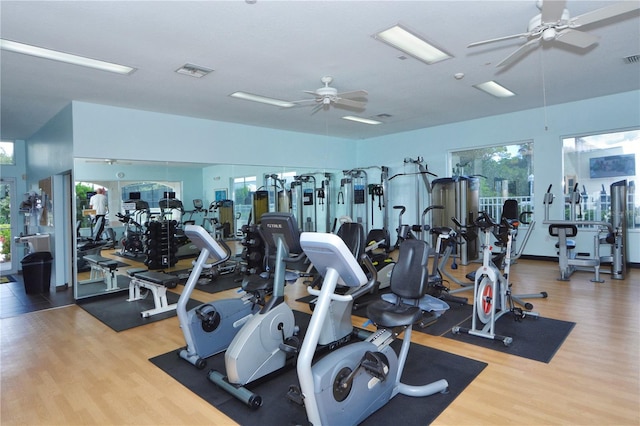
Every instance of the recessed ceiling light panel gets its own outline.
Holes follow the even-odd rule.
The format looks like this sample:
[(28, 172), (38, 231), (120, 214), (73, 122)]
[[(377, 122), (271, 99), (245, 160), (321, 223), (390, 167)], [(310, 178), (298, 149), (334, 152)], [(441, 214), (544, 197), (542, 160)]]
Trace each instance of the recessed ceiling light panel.
[(284, 108), (289, 108), (295, 106), (296, 104), (288, 101), (271, 98), (266, 97), (245, 92), (238, 91), (231, 94), (229, 96), (240, 99), (261, 103), (267, 104)]
[(375, 120), (360, 117), (354, 116), (343, 116), (342, 119), (361, 123), (365, 124), (374, 125), (382, 124), (382, 122)]
[(4, 39), (0, 39), (0, 48), (4, 50), (46, 59), (54, 60), (75, 65), (77, 65), (125, 75), (130, 74), (135, 70), (135, 68), (89, 58), (66, 53), (30, 45)]
[(386, 30), (380, 32), (374, 35), (375, 38), (395, 48), (400, 50), (409, 55), (428, 64), (432, 64), (452, 57), (451, 55), (433, 45), (420, 36), (398, 24)]
[(500, 98), (504, 98), (508, 97), (515, 96), (515, 93), (494, 81), (489, 81), (484, 83), (474, 85), (474, 87), (487, 93), (493, 96)]

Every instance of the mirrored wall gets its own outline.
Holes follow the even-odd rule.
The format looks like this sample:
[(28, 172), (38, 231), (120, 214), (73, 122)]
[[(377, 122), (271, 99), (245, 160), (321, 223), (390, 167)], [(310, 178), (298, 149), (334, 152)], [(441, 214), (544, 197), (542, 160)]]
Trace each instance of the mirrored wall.
[[(75, 298), (80, 299), (120, 291), (128, 287), (127, 271), (135, 267), (152, 269), (171, 270), (182, 259), (195, 258), (199, 251), (186, 240), (180, 240), (176, 249), (150, 251), (147, 244), (150, 240), (169, 241), (187, 223), (203, 226), (211, 234), (228, 241), (239, 241), (243, 236), (243, 226), (252, 223), (259, 223), (260, 216), (267, 211), (284, 211), (293, 213), (301, 231), (331, 232), (343, 216), (366, 216), (365, 208), (360, 212), (353, 212), (353, 198), (362, 196), (345, 185), (345, 174), (343, 170), (297, 168), (292, 166), (226, 165), (76, 158), (74, 163), (76, 231), (75, 263), (77, 271)], [(103, 192), (107, 199), (108, 211), (103, 225), (90, 198), (99, 192)], [(158, 253), (157, 259), (149, 258)]]

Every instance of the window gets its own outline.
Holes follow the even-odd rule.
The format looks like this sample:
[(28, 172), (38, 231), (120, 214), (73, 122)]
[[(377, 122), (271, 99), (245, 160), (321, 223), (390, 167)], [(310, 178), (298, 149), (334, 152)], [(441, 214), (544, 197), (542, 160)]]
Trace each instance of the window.
[(15, 165), (14, 150), (14, 143), (6, 141), (0, 141), (0, 164), (5, 165)]
[(519, 213), (526, 211), (533, 211), (533, 205), (532, 201), (534, 176), (533, 175), (533, 141), (524, 141), (507, 145), (499, 145), (482, 148), (451, 152), (451, 163), (453, 167), (453, 175), (481, 176), (480, 180), (479, 209), (486, 212), (494, 218), (500, 218), (505, 199), (514, 199), (518, 201)]
[[(580, 202), (573, 205), (568, 201), (565, 210), (565, 218), (571, 220), (610, 221), (611, 197), (611, 187), (613, 183), (626, 181), (627, 187), (626, 207), (627, 211), (627, 227), (632, 228), (640, 228), (640, 203), (635, 196), (635, 183), (640, 166), (640, 130), (619, 132), (566, 138), (563, 139), (563, 162), (564, 192), (567, 196), (566, 201), (575, 200)], [(570, 197), (572, 193), (576, 193), (574, 197)], [(572, 213), (576, 219), (571, 219)]]

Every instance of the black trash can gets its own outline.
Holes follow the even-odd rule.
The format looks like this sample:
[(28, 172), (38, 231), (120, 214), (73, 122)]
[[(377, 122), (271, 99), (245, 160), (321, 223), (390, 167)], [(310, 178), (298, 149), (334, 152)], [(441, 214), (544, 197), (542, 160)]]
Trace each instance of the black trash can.
[(36, 252), (26, 255), (21, 261), (25, 290), (27, 294), (49, 293), (50, 286), (52, 257), (50, 252)]

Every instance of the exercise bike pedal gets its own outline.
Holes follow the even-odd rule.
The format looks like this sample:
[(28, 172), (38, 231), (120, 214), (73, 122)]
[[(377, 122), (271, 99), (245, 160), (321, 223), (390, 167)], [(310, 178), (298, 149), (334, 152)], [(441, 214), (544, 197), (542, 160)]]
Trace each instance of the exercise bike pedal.
[[(361, 361), (360, 365), (367, 373), (373, 377), (377, 378), (378, 380), (383, 381), (387, 378), (389, 371), (389, 362), (387, 358), (383, 353), (379, 352), (375, 352), (367, 351)], [(350, 378), (352, 380), (352, 374)]]
[(424, 313), (421, 319), (418, 323), (418, 326), (422, 329), (423, 329), (437, 322), (438, 318), (439, 317), (432, 313)]
[(279, 349), (288, 354), (296, 354), (299, 352), (300, 344), (300, 339), (296, 336), (295, 335), (291, 337), (286, 339), (285, 342), (279, 344)]
[(296, 404), (300, 406), (304, 406), (304, 402), (300, 388), (296, 385), (290, 385), (287, 393), (286, 396), (289, 401)]

